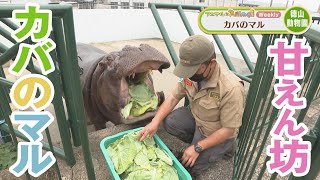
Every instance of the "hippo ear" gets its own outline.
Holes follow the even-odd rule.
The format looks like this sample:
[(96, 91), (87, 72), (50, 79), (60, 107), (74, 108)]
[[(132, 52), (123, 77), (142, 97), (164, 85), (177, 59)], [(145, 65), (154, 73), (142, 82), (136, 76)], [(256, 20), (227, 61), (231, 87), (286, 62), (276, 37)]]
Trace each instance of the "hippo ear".
[(125, 45), (125, 47), (123, 47), (122, 51), (129, 51), (133, 49), (134, 49), (134, 47), (130, 45)]
[(105, 56), (99, 63), (99, 66), (103, 68), (105, 68), (111, 65), (114, 60), (112, 56), (111, 55), (107, 55), (109, 56)]

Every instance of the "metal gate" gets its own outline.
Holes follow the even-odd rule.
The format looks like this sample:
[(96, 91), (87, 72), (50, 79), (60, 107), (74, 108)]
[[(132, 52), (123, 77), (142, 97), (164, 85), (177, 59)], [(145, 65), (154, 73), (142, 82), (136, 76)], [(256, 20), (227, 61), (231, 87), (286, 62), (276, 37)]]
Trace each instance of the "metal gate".
[[(47, 76), (53, 84), (55, 89), (55, 94), (52, 102), (55, 112), (63, 148), (55, 147), (52, 142), (48, 128), (45, 131), (47, 136), (48, 142), (42, 142), (44, 150), (50, 151), (55, 155), (65, 160), (68, 165), (72, 166), (76, 163), (73, 151), (73, 146), (82, 146), (88, 178), (95, 179), (95, 175), (88, 140), (88, 135), (86, 127), (83, 102), (82, 94), (80, 86), (79, 69), (77, 59), (76, 43), (75, 39), (72, 6), (68, 5), (49, 4), (40, 6), (40, 9), (48, 9), (52, 11), (53, 19), (52, 24), (53, 29), (50, 38), (56, 42), (56, 49), (50, 52), (56, 70)], [(0, 130), (11, 135), (13, 142), (16, 146), (18, 142), (17, 138), (28, 141), (26, 137), (16, 129), (13, 128), (11, 121), (9, 117), (12, 112), (9, 104), (10, 100), (8, 94), (14, 82), (7, 80), (2, 66), (9, 61), (14, 59), (18, 52), (20, 43), (18, 43), (11, 37), (10, 33), (7, 29), (15, 30), (19, 27), (9, 19), (12, 17), (12, 11), (16, 9), (25, 9), (25, 5), (0, 5), (0, 21), (8, 27), (5, 28), (0, 26), (0, 34), (14, 45), (9, 48), (0, 42), (0, 117), (5, 119), (5, 123), (0, 125)], [(33, 64), (32, 59), (27, 67), (28, 71), (34, 74), (41, 74), (40, 69)], [(60, 180), (61, 178), (59, 167), (56, 162), (55, 168)], [(65, 96), (66, 110), (63, 104), (63, 94)], [(27, 43), (32, 44), (31, 40), (27, 39), (22, 43)], [(28, 179), (30, 179), (30, 174), (26, 173)], [(68, 120), (65, 114), (68, 113)]]
[[(276, 179), (278, 174), (274, 173), (269, 178), (266, 169), (266, 162), (271, 158), (265, 154), (266, 145), (270, 143), (270, 132), (279, 114), (279, 110), (273, 107), (271, 103), (275, 95), (273, 87), (276, 82), (274, 75), (273, 58), (267, 57), (267, 47), (273, 44), (276, 38), (287, 38), (281, 35), (264, 35), (261, 45), (261, 48), (252, 82), (247, 96), (245, 110), (243, 117), (243, 124), (239, 132), (238, 139), (238, 146), (235, 155), (233, 177), (235, 179), (260, 179), (265, 178)], [(296, 112), (298, 123), (303, 122), (304, 119), (312, 101), (319, 98), (320, 82), (320, 32), (310, 29), (308, 32), (298, 38), (306, 38), (306, 44), (310, 45), (312, 49), (312, 54), (310, 58), (305, 58), (305, 77), (300, 82), (302, 89), (298, 95), (307, 99), (307, 106), (306, 108)], [(315, 179), (319, 172), (319, 166), (315, 162), (319, 160), (320, 130), (320, 117), (313, 125), (311, 128), (310, 133), (303, 137), (304, 139), (309, 141), (313, 144), (312, 153), (312, 161), (310, 173), (301, 179)], [(296, 179), (292, 174), (288, 179)]]
[[(247, 35), (258, 54), (257, 63), (255, 67), (252, 64), (252, 59), (250, 59), (244, 47), (239, 39), (238, 35), (231, 35), (246, 64), (248, 69), (253, 74), (242, 74), (238, 73), (229, 56), (221, 40), (219, 35), (212, 35), (228, 67), (232, 71), (243, 80), (250, 83), (243, 119), (243, 125), (241, 126), (237, 140), (238, 145), (234, 156), (233, 179), (275, 179), (277, 176), (276, 172), (269, 177), (266, 171), (266, 163), (269, 159), (264, 152), (271, 129), (278, 115), (278, 110), (272, 107), (271, 102), (274, 96), (273, 87), (275, 83), (273, 65), (272, 66), (273, 58), (267, 57), (267, 47), (272, 44), (276, 38), (286, 38), (289, 42), (293, 39), (294, 35), (264, 35), (261, 44), (258, 43), (253, 35)], [(305, 59), (305, 78), (299, 82), (302, 88), (299, 97), (306, 97), (308, 104), (306, 108), (298, 112), (298, 123), (303, 121), (305, 116), (312, 101), (320, 98), (320, 59), (320, 32), (311, 29), (302, 36), (296, 36), (299, 38), (304, 38), (308, 44), (312, 47), (312, 57)], [(195, 35), (183, 10), (192, 10), (200, 13), (206, 7), (202, 6), (153, 3), (148, 3), (172, 59), (175, 65), (178, 63), (179, 59), (173, 47), (168, 34), (159, 14), (158, 9), (173, 9), (177, 10), (186, 29), (189, 35)], [(314, 124), (313, 129), (304, 138), (313, 143), (312, 154), (312, 160), (310, 173), (301, 179), (314, 179), (320, 171), (320, 166), (315, 163), (320, 161), (320, 117)], [(313, 24), (320, 24), (320, 18), (313, 17)], [(290, 176), (290, 179), (300, 179)]]

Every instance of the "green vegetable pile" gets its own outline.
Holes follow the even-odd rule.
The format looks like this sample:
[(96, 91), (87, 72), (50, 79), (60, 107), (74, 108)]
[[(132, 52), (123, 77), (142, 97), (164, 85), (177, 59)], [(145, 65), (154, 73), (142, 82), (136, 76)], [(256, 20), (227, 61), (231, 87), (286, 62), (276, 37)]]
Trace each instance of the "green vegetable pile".
[(137, 84), (129, 84), (129, 93), (131, 97), (131, 99), (129, 103), (121, 110), (121, 112), (124, 118), (127, 119), (130, 115), (135, 116), (139, 116), (143, 114), (147, 111), (157, 110), (158, 101), (158, 97), (155, 94), (155, 93), (151, 91), (144, 81), (143, 83)]
[(137, 132), (133, 132), (128, 134), (114, 142), (107, 148), (107, 152), (108, 152), (115, 168), (116, 172), (120, 175), (121, 179), (128, 180), (179, 180), (178, 175), (176, 169), (172, 166), (173, 162), (169, 155), (164, 151), (157, 146), (153, 138), (147, 138), (142, 142), (138, 140), (137, 136)]

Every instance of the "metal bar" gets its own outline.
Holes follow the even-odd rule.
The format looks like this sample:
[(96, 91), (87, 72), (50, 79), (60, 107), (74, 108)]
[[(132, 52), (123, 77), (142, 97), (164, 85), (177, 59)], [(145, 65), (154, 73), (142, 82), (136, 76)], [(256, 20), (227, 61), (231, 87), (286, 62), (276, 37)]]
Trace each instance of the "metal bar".
[[(47, 130), (45, 130), (48, 141), (49, 146), (50, 150), (53, 154), (53, 156), (55, 156), (53, 143), (52, 142), (50, 133), (48, 128), (45, 129)], [(57, 173), (58, 175), (59, 180), (63, 180), (62, 179), (60, 171), (57, 160), (54, 165)], [(59, 130), (60, 132), (60, 129)]]
[[(270, 118), (270, 124), (267, 128), (265, 134), (268, 134), (270, 133), (272, 126), (273, 122), (276, 120), (276, 116), (277, 116), (279, 110), (275, 108), (273, 108)], [(266, 141), (268, 136), (266, 135), (265, 135), (262, 141), (261, 140), (261, 144), (266, 144)], [(260, 157), (263, 150), (263, 148), (261, 148), (258, 150), (257, 157)], [(257, 164), (259, 159), (257, 158), (254, 162), (252, 166), (253, 167), (256, 167)], [(255, 169), (253, 168), (252, 168), (250, 173), (249, 176), (250, 177), (252, 177), (253, 174)]]
[(288, 45), (292, 45), (291, 44), (293, 38), (293, 35), (291, 34), (287, 34), (286, 36), (288, 40)]
[(13, 43), (17, 43), (16, 42), (14, 38), (13, 39), (10, 32), (5, 29), (1, 26), (0, 27), (0, 34), (5, 38), (11, 42)]
[[(8, 102), (10, 103), (11, 101), (10, 96), (9, 98), (10, 89), (5, 87), (2, 87), (4, 90), (7, 101)], [(1, 65), (0, 67), (0, 78), (4, 78), (5, 80), (6, 76), (5, 73)], [(0, 84), (1, 86), (1, 82)]]
[(304, 35), (306, 38), (312, 40), (312, 41), (317, 43), (320, 44), (320, 38), (319, 33), (317, 29), (317, 26), (315, 25), (311, 25), (311, 26), (308, 30)]
[[(10, 133), (5, 132), (7, 131), (2, 131), (0, 130), (1, 135), (3, 140), (5, 143), (8, 142), (12, 142), (12, 137), (11, 137)], [(0, 109), (0, 121), (4, 120), (4, 114), (1, 108)]]
[(315, 75), (312, 79), (312, 83), (311, 83), (307, 93), (305, 97), (307, 102), (307, 107), (301, 110), (297, 119), (298, 124), (299, 123), (302, 122), (312, 102), (313, 97), (315, 96), (319, 86), (320, 80), (320, 66), (319, 62), (317, 67), (316, 65)]
[(71, 59), (68, 55), (70, 52), (67, 53), (65, 38), (61, 36), (61, 32), (65, 32), (62, 25), (62, 21), (59, 19), (53, 21), (53, 25), (55, 28), (53, 32), (56, 41), (57, 59), (61, 60), (60, 61), (59, 64), (59, 68), (61, 72), (62, 81), (64, 89), (64, 93), (66, 97), (71, 97), (65, 99), (66, 104), (68, 113), (69, 115), (69, 121), (71, 130), (71, 134), (73, 141), (74, 146), (79, 146), (81, 145), (80, 134), (77, 119), (75, 114), (76, 112), (72, 106), (74, 106), (72, 98), (74, 92), (72, 88), (66, 88), (69, 87), (73, 87), (73, 78), (71, 74), (70, 69), (73, 69), (71, 63)]
[(205, 6), (201, 6), (189, 5), (173, 4), (157, 3), (150, 3), (149, 2), (148, 7), (151, 8), (151, 6), (155, 6), (155, 8), (164, 9), (177, 9), (180, 5), (183, 9), (194, 10), (198, 10), (202, 8), (205, 8)]
[(178, 7), (178, 12), (182, 20), (184, 25), (188, 32), (189, 36), (190, 36), (194, 35), (194, 31), (192, 29), (186, 16), (183, 10), (181, 5), (179, 6)]
[(318, 119), (316, 122), (316, 123), (311, 131), (313, 131), (317, 137), (317, 140), (315, 144), (313, 145), (311, 155), (311, 164), (310, 169), (308, 174), (303, 177), (299, 178), (295, 178), (291, 176), (290, 179), (295, 180), (312, 179), (316, 179), (320, 172), (320, 165), (319, 167), (320, 157), (319, 153), (320, 151), (320, 115)]
[(26, 171), (25, 173), (27, 180), (32, 180), (30, 174)]
[(149, 3), (149, 6), (155, 19), (159, 29), (161, 33), (166, 45), (171, 57), (173, 61), (174, 65), (177, 65), (179, 61), (179, 59), (172, 45), (171, 41), (165, 28), (163, 24), (159, 14), (156, 8), (155, 4), (153, 4)]
[[(183, 10), (181, 6), (178, 6), (178, 12), (184, 24), (184, 25), (188, 32), (189, 36), (195, 35), (194, 34), (194, 32), (192, 28), (189, 23), (188, 19), (187, 19)], [(189, 104), (189, 101), (187, 97), (185, 97), (184, 99), (185, 101), (184, 100), (184, 105), (186, 108)]]
[[(0, 107), (2, 108), (0, 108), (2, 112), (1, 113), (4, 117), (6, 123), (0, 125), (0, 130), (2, 125), (6, 124), (8, 128), (6, 132), (10, 133), (13, 141), (17, 149), (18, 143), (17, 137), (14, 131), (13, 124), (12, 126), (11, 120), (9, 116), (10, 113), (11, 115), (11, 109), (9, 105), (9, 102), (6, 101), (5, 96), (5, 92), (1, 87), (0, 90), (0, 103), (1, 101)], [(25, 174), (27, 179), (30, 180), (31, 180), (31, 178), (27, 171)]]
[(305, 67), (304, 73), (305, 72), (306, 72), (304, 77), (305, 78), (299, 81), (301, 82), (299, 82), (302, 86), (301, 91), (299, 93), (299, 97), (301, 97), (303, 92), (306, 91), (307, 87), (306, 89), (308, 83), (311, 76), (312, 70), (314, 66), (313, 67), (314, 63), (315, 62), (311, 62), (310, 60), (304, 65)]
[[(48, 75), (48, 77), (51, 81), (52, 82), (55, 89), (55, 93), (54, 98), (52, 102), (56, 115), (57, 122), (59, 129), (60, 136), (62, 141), (63, 148), (65, 152), (68, 165), (73, 166), (76, 162), (74, 155), (73, 148), (72, 150), (71, 136), (69, 130), (69, 125), (67, 121), (67, 119), (65, 115), (65, 111), (62, 99), (61, 85), (58, 73), (57, 67), (55, 67), (56, 70)], [(51, 56), (55, 63), (57, 61), (56, 51), (51, 51)], [(59, 22), (56, 22), (52, 24), (56, 25), (54, 24)], [(52, 20), (56, 21), (56, 19)]]
[(310, 75), (307, 77), (305, 75), (305, 78), (307, 78), (305, 84), (304, 82), (305, 89), (303, 89), (304, 91), (302, 92), (302, 89), (301, 92), (301, 96), (303, 92), (304, 92), (304, 95), (302, 96), (306, 96), (307, 93), (309, 89), (312, 82), (312, 79), (315, 75), (316, 70), (317, 66), (317, 63), (313, 63), (311, 67), (311, 69), (307, 75)]
[[(273, 80), (270, 78), (268, 78), (268, 74), (269, 74), (272, 63), (273, 62), (267, 61), (266, 60), (267, 65), (265, 64), (263, 72), (268, 72), (264, 74), (263, 74), (259, 81), (261, 82), (254, 82), (259, 84), (259, 88), (258, 88), (255, 102), (253, 104), (249, 104), (249, 107), (246, 108), (252, 109), (251, 113), (249, 117), (249, 121), (248, 126), (247, 125), (248, 130), (252, 130), (253, 128), (253, 131), (249, 131), (251, 133), (247, 133), (241, 138), (246, 139), (246, 144), (241, 147), (243, 148), (239, 148), (239, 152), (243, 159), (247, 159), (247, 157), (249, 154), (249, 147), (251, 147), (252, 142), (253, 142), (256, 129), (259, 123), (259, 119), (260, 119), (263, 108), (263, 104), (265, 104), (266, 100), (266, 98), (262, 98), (265, 96), (265, 92), (269, 92), (270, 87), (267, 87), (268, 85), (270, 86), (271, 84), (270, 80)], [(245, 165), (245, 161), (243, 161), (239, 163), (243, 165), (241, 167), (239, 170), (238, 174), (240, 177), (240, 174)], [(254, 144), (253, 151), (254, 151), (257, 144), (257, 140)], [(247, 164), (251, 161), (252, 157), (252, 153)], [(247, 172), (242, 173), (245, 175), (246, 173)], [(259, 133), (261, 133), (260, 130)], [(263, 88), (260, 87), (265, 87)], [(247, 170), (246, 168), (245, 171)]]
[[(239, 134), (237, 138), (238, 142), (238, 147), (239, 147), (236, 152), (236, 157), (241, 155), (243, 151), (242, 149), (246, 147), (247, 139), (243, 137), (248, 133), (249, 133), (249, 129), (250, 121), (248, 120), (252, 115), (251, 104), (255, 104), (258, 94), (257, 90), (259, 86), (260, 83), (251, 83), (250, 88), (248, 94), (250, 95), (247, 97), (245, 111), (243, 117), (243, 124), (240, 129)], [(261, 44), (262, 46), (259, 51), (258, 58), (260, 60), (264, 59), (266, 58), (270, 60), (271, 58), (266, 56), (267, 52), (267, 46), (274, 41), (277, 36), (273, 35), (264, 35)], [(264, 63), (260, 61), (259, 60), (255, 69), (255, 73), (253, 77), (253, 82), (261, 82), (261, 78), (258, 74), (262, 72), (264, 68)], [(238, 168), (234, 168), (233, 175), (234, 178), (238, 178), (239, 166)], [(242, 157), (236, 158), (234, 159), (234, 163), (237, 167), (241, 161), (239, 160), (243, 160)]]
[(262, 179), (264, 173), (266, 169), (266, 163), (270, 160), (270, 156), (267, 156), (265, 159), (265, 160), (261, 169), (260, 170), (259, 174), (257, 179)]
[(12, 59), (16, 56), (19, 49), (19, 47), (20, 43), (18, 43), (14, 45), (2, 54), (1, 53), (0, 60), (0, 66), (4, 65), (6, 63), (11, 59)]
[(13, 30), (15, 30), (19, 28), (19, 26), (11, 21), (11, 20), (4, 18), (0, 18), (0, 21), (6, 25)]
[[(243, 123), (241, 127), (238, 135), (239, 143), (239, 147), (241, 147), (246, 141), (242, 136), (247, 133), (248, 129), (247, 124), (248, 126), (247, 116), (249, 119), (251, 112), (251, 110), (246, 110), (247, 108), (251, 109), (248, 107), (246, 107), (250, 104), (254, 104), (254, 102), (256, 98), (257, 93), (256, 89), (259, 87), (259, 83), (254, 83), (252, 84), (251, 84), (248, 92), (249, 96), (247, 96), (246, 105), (245, 110), (243, 116), (245, 121), (243, 121)], [(261, 43), (263, 48), (260, 48), (258, 56), (258, 59), (264, 59), (266, 56), (267, 52), (267, 45), (269, 44), (274, 40), (275, 36), (268, 35), (264, 35)], [(254, 82), (258, 82), (260, 81), (260, 77), (257, 75), (261, 72), (262, 72), (264, 64), (262, 63), (258, 63), (261, 61), (258, 61), (256, 66), (254, 75), (252, 81)]]
[(252, 64), (250, 59), (247, 54), (239, 39), (237, 35), (231, 34), (233, 35), (231, 35), (239, 50), (247, 65), (247, 66), (252, 74), (253, 70), (254, 72), (254, 68)]
[(278, 175), (276, 172), (271, 175), (270, 180), (275, 180)]
[[(222, 55), (229, 69), (234, 72), (237, 72), (233, 64), (232, 63), (230, 58), (225, 48), (218, 35), (214, 34), (212, 35), (218, 47), (219, 48)], [(200, 7), (200, 11), (204, 10), (204, 7)]]
[(239, 77), (241, 79), (249, 83), (253, 82), (251, 81), (253, 80), (248, 77), (240, 74), (236, 72), (232, 72)]
[(8, 124), (9, 131), (6, 132), (10, 133), (13, 139), (14, 144), (17, 146), (18, 144), (17, 138), (15, 134), (14, 133), (14, 129), (10, 119), (9, 114), (11, 114), (11, 109), (9, 105), (9, 102), (6, 101), (5, 93), (1, 87), (0, 90), (0, 105), (3, 117), (5, 120), (6, 124)]
[[(21, 133), (21, 132), (16, 129), (13, 128), (13, 133), (10, 133), (10, 129), (8, 125), (8, 124), (5, 123), (0, 125), (0, 129), (9, 133), (12, 135), (13, 135), (20, 138), (21, 139), (25, 141), (29, 141), (30, 140)], [(63, 149), (61, 149), (57, 147), (53, 147), (54, 151), (52, 152), (56, 153), (54, 154), (63, 159), (65, 159), (66, 158)], [(50, 149), (49, 144), (47, 142), (41, 141), (41, 142), (43, 145), (43, 149), (49, 151)]]
[(74, 86), (71, 88), (78, 89), (78, 91), (74, 91), (69, 98), (72, 98), (74, 103), (74, 110), (76, 113), (76, 119), (79, 124), (78, 128), (81, 132), (80, 134), (83, 154), (87, 172), (88, 180), (95, 180), (96, 178), (93, 165), (88, 138), (88, 134), (85, 120), (83, 96), (82, 95), (80, 81), (79, 72), (71, 67), (78, 67), (76, 43), (73, 16), (72, 7), (70, 10), (66, 12), (65, 16), (63, 19), (65, 30), (66, 45), (69, 57), (69, 59), (64, 59), (65, 62), (70, 62), (69, 71), (72, 69), (74, 70), (69, 73), (72, 77), (71, 81)]
[(4, 45), (4, 44), (0, 42), (0, 53), (3, 53), (8, 50), (8, 47)]
[(252, 74), (248, 74), (244, 75), (245, 77), (252, 78), (254, 74), (255, 73), (250, 73)]
[[(38, 67), (33, 65), (32, 68), (30, 64), (31, 63), (29, 63), (26, 68), (27, 70), (35, 74), (42, 74), (41, 69)], [(30, 62), (32, 62), (31, 60)]]
[(13, 86), (14, 82), (11, 81), (4, 78), (0, 77), (0, 85), (4, 85), (2, 86), (10, 88)]
[[(249, 126), (251, 123), (250, 119), (251, 113), (253, 111), (246, 109), (251, 109), (251, 106), (249, 107), (250, 104), (254, 104), (256, 100), (257, 93), (256, 89), (259, 87), (259, 83), (251, 83), (250, 88), (248, 94), (251, 94), (247, 96), (247, 97), (245, 110), (243, 116), (243, 124), (240, 129), (239, 133), (237, 137), (238, 143), (238, 147), (236, 151), (236, 158), (234, 159), (234, 163), (238, 168), (234, 168), (233, 173), (233, 177), (237, 177), (238, 178), (239, 164), (243, 158), (242, 159), (243, 154), (242, 152), (245, 147), (247, 142), (244, 137), (248, 132), (249, 134)], [(257, 71), (261, 72), (262, 71), (263, 63), (258, 63), (255, 71)], [(260, 80), (260, 76), (258, 79), (257, 75), (253, 77), (253, 82), (261, 81)], [(265, 37), (263, 40), (264, 41)]]
[[(268, 125), (265, 131), (265, 136), (264, 136), (262, 141), (261, 142), (262, 145), (265, 146), (266, 141), (271, 130), (273, 124), (276, 119), (277, 113), (278, 115), (279, 110), (275, 108), (272, 108), (272, 111), (269, 120), (269, 127)], [(265, 112), (264, 117), (262, 121), (262, 123), (263, 125), (266, 121), (268, 117), (269, 112), (269, 108), (267, 112)], [(264, 148), (260, 147), (260, 148), (258, 151), (257, 157), (260, 157), (262, 152)], [(259, 158), (256, 158), (252, 166), (252, 167), (256, 167), (257, 164), (259, 160)], [(255, 168), (252, 168), (250, 172), (249, 177), (252, 177), (254, 173)], [(272, 94), (269, 101), (269, 105), (270, 105), (272, 100), (274, 96), (274, 91), (272, 91)], [(279, 37), (279, 35), (275, 35), (271, 42), (274, 43), (275, 39)], [(261, 135), (262, 131), (262, 129), (260, 129), (258, 133), (258, 137)], [(273, 61), (273, 58), (267, 57), (272, 61)], [(274, 73), (271, 74), (273, 75), (269, 75), (273, 77), (274, 75)], [(278, 80), (276, 80), (276, 83), (278, 83)], [(258, 140), (256, 140), (256, 143), (258, 143)], [(270, 43), (266, 44), (269, 45)]]
[(248, 34), (248, 36), (253, 45), (257, 52), (259, 52), (260, 47), (259, 46), (257, 42), (252, 34)]
[(232, 62), (231, 61), (230, 57), (227, 52), (225, 48), (218, 35), (214, 34), (215, 35), (212, 35), (218, 47), (219, 48), (222, 55), (228, 67), (231, 71), (236, 72), (236, 70)]
[[(263, 103), (257, 105), (260, 106), (260, 110), (257, 117), (253, 116), (252, 121), (256, 121), (255, 125), (253, 122), (253, 130), (250, 134), (250, 136), (246, 138), (249, 142), (246, 147), (251, 147), (252, 143), (254, 139), (257, 128), (259, 124), (259, 119), (261, 118), (264, 108), (265, 105), (267, 101), (267, 98), (271, 84), (272, 84), (273, 76), (272, 65), (272, 61), (270, 60), (267, 65), (267, 67), (265, 71), (266, 73), (264, 77), (262, 79), (262, 84), (259, 86), (265, 88), (261, 88), (261, 93), (260, 98), (258, 94), (258, 98), (259, 98), (263, 99)], [(249, 154), (249, 149), (253, 152), (256, 150), (259, 140), (259, 138), (256, 138), (252, 149), (247, 148), (244, 152), (245, 153), (244, 158), (245, 160)], [(250, 164), (254, 154), (255, 153), (251, 153), (250, 158), (249, 156), (248, 162), (245, 169), (243, 173), (243, 179), (247, 173)], [(268, 111), (264, 113), (266, 115), (270, 109), (271, 103), (274, 93), (272, 93), (268, 103)], [(263, 129), (262, 127), (258, 132), (256, 137), (260, 137)], [(265, 124), (266, 119), (265, 117), (261, 123), (261, 124)]]

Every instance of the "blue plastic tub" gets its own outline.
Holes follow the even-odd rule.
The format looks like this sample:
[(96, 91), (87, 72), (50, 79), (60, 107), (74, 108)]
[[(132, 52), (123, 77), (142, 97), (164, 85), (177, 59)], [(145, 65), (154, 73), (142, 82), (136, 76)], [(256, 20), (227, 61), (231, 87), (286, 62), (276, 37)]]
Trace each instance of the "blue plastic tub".
[[(120, 178), (115, 169), (111, 159), (106, 149), (112, 143), (118, 139), (123, 137), (125, 135), (132, 132), (140, 131), (143, 128), (137, 128), (130, 130), (126, 131), (104, 138), (100, 143), (100, 148), (106, 160), (107, 165), (111, 175), (114, 180), (120, 180)], [(172, 159), (174, 168), (177, 170), (178, 174), (180, 180), (193, 180), (188, 172), (176, 158), (169, 149), (160, 138), (158, 135), (155, 135), (154, 138), (155, 141), (158, 146), (168, 153), (168, 154)]]

